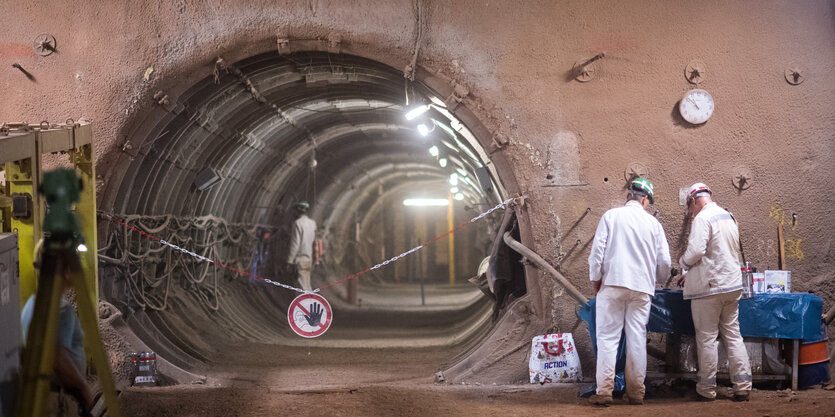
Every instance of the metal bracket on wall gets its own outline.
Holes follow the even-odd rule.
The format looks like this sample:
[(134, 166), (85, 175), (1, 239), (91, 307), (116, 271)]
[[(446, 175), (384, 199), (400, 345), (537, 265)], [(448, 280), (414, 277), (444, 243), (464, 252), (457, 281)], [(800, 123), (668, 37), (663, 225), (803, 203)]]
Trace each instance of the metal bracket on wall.
[(465, 86), (456, 82), (453, 82), (453, 92), (449, 95), (445, 101), (446, 106), (451, 110), (454, 110), (470, 93), (469, 89)]
[(57, 43), (55, 38), (52, 34), (45, 33), (40, 34), (34, 39), (32, 47), (35, 52), (36, 53), (41, 56), (48, 56), (52, 54), (57, 51)]
[(280, 55), (286, 55), (291, 52), (290, 47), (290, 40), (288, 36), (282, 33), (277, 33), (277, 50)]
[(706, 67), (705, 63), (700, 60), (691, 60), (687, 65), (685, 69), (685, 79), (692, 84), (699, 84), (705, 80), (706, 72)]
[(574, 79), (580, 82), (588, 82), (594, 78), (596, 70), (596, 66), (592, 64), (605, 56), (605, 52), (602, 52), (589, 59), (585, 59), (575, 62), (572, 70), (574, 75)]
[(186, 108), (182, 104), (178, 102), (163, 91), (162, 90), (158, 90), (153, 97), (154, 100), (167, 111), (176, 114), (178, 114)]
[(632, 163), (624, 170), (624, 178), (627, 183), (638, 177), (648, 177), (649, 170), (645, 165), (638, 163)]
[(331, 32), (328, 36), (328, 52), (330, 53), (339, 54), (341, 49), (341, 45), (343, 40), (341, 34), (335, 32)]
[(786, 69), (784, 75), (787, 82), (792, 85), (798, 85), (802, 83), (805, 79), (805, 74), (804, 76), (805, 71), (798, 66), (795, 65), (790, 68)]
[(751, 186), (751, 182), (752, 176), (750, 172), (747, 168), (737, 168), (734, 172), (732, 180), (733, 185), (739, 192), (749, 189)]
[(502, 150), (507, 145), (509, 141), (503, 134), (497, 132), (491, 137), (491, 141), (493, 148), (489, 153), (490, 154), (499, 150)]

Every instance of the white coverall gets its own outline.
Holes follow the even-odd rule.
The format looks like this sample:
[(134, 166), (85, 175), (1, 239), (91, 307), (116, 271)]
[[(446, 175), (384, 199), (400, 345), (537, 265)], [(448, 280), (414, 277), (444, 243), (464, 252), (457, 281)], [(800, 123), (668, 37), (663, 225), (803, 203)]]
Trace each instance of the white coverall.
[(687, 248), (679, 263), (688, 270), (685, 281), (683, 298), (691, 300), (691, 308), (695, 330), (699, 365), (697, 392), (707, 398), (716, 398), (716, 379), (718, 356), (718, 336), (722, 336), (728, 353), (730, 377), (735, 393), (748, 393), (752, 388), (752, 377), (748, 355), (740, 332), (738, 318), (738, 304), (742, 290), (741, 261), (738, 226), (728, 211), (711, 202), (704, 206), (697, 216), (693, 219)]
[(630, 201), (624, 206), (607, 211), (600, 220), (589, 259), (591, 281), (602, 280), (601, 289), (597, 295), (596, 311), (597, 367), (596, 373), (597, 395), (611, 395), (614, 387), (616, 354), (622, 331), (626, 332), (626, 391), (629, 398), (642, 399), (645, 392), (644, 381), (646, 373), (646, 331), (656, 280), (668, 278), (670, 271), (670, 262), (669, 248), (663, 228), (656, 218), (645, 211), (638, 201)]
[(310, 278), (312, 267), (312, 262), (313, 244), (315, 239), (316, 223), (305, 214), (303, 214), (293, 222), (291, 233), (291, 241), (290, 248), (287, 259), (287, 264), (294, 264), (297, 269), (299, 283), (302, 289), (306, 291), (312, 291)]

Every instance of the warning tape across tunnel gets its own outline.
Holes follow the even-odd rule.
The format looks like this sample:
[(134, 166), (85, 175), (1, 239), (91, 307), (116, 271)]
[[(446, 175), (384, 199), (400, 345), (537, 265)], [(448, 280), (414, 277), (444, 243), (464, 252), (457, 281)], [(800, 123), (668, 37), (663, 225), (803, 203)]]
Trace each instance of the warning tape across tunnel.
[(322, 290), (330, 288), (356, 278), (371, 271), (378, 269), (418, 251), (425, 247), (430, 245), (487, 216), (496, 210), (506, 207), (514, 198), (509, 198), (477, 216), (438, 236), (426, 242), (398, 255), (359, 272), (352, 274), (311, 291), (307, 291), (266, 278), (248, 272), (225, 264), (219, 261), (211, 259), (179, 246), (146, 232), (119, 219), (115, 215), (107, 214), (102, 214), (102, 216), (109, 221), (116, 223), (138, 233), (143, 236), (202, 261), (208, 262), (231, 271), (283, 288), (301, 293), (317, 293)]

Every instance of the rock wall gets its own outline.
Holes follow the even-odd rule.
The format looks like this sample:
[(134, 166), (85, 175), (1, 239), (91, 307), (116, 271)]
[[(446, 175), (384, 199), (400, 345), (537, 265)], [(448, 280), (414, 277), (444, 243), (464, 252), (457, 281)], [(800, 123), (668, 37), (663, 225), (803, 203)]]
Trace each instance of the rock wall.
[[(135, 132), (155, 104), (152, 98), (158, 89), (175, 94), (211, 73), (213, 60), (220, 55), (228, 62), (277, 48), (277, 38), (287, 38), (291, 48), (313, 41), (405, 69), (416, 51), (420, 71), (470, 88), (464, 103), (504, 146), (497, 154), (510, 163), (510, 191), (526, 195), (524, 242), (555, 264), (589, 296), (586, 259), (597, 221), (605, 210), (624, 203), (625, 178), (632, 172), (648, 175), (655, 184), (658, 216), (666, 229), (675, 260), (683, 216), (678, 190), (700, 180), (712, 186), (718, 203), (731, 209), (739, 220), (747, 257), (762, 270), (777, 268), (777, 224), (783, 222), (786, 257), (796, 291), (814, 290), (825, 297), (827, 309), (835, 298), (834, 206), (835, 132), (835, 4), (832, 0), (786, 1), (689, 2), (529, 1), (294, 1), (206, 2), (202, 1), (90, 2), (55, 1), (46, 6), (22, 0), (4, 1), (4, 30), (0, 42), (0, 120), (34, 122), (86, 118), (94, 121), (102, 198), (110, 193), (120, 155), (142, 136)], [(689, 125), (678, 115), (677, 104), (692, 85), (685, 77), (685, 68), (696, 59), (703, 64), (701, 87), (711, 93), (717, 105), (712, 119), (700, 126)], [(575, 322), (574, 313), (552, 309), (557, 293), (548, 277), (531, 276), (533, 313), (563, 331)], [(573, 65), (602, 52), (589, 82), (574, 81)], [(40, 33), (55, 35), (57, 52), (40, 57), (30, 46)], [(793, 86), (786, 79), (786, 70), (800, 70), (802, 83)], [(748, 179), (742, 192), (733, 185), (741, 174)], [(11, 64), (18, 64), (32, 76), (31, 80)], [(488, 149), (491, 137), (479, 137)]]

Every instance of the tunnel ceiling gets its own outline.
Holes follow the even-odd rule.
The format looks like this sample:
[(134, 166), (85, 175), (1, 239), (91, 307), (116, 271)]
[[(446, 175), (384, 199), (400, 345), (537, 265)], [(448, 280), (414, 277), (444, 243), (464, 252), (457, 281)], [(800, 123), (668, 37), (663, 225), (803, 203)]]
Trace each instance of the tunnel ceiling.
[[(424, 84), (405, 80), (401, 72), (377, 62), (350, 55), (312, 52), (283, 55), (268, 52), (233, 64), (217, 59), (214, 74), (197, 83), (165, 107), (166, 111), (149, 123), (137, 155), (123, 180), (114, 210), (121, 213), (172, 214), (185, 216), (216, 215), (229, 221), (269, 224), (281, 218), (288, 205), (299, 199), (311, 200), (315, 216), (328, 223), (329, 212), (370, 205), (368, 201), (404, 183), (442, 182), (453, 172), (466, 174), (460, 188), (469, 204), (495, 202), (498, 192), (484, 194), (474, 171), (484, 163), (469, 131), (442, 107), (441, 100), (423, 118), (440, 120), (445, 126), (433, 129), (427, 137), (421, 137), (414, 128), (421, 120), (405, 120), (406, 100), (413, 104), (428, 104), (434, 95)], [(212, 168), (222, 180), (207, 190), (198, 191), (193, 184), (198, 172)], [(428, 148), (437, 145), (440, 155), (429, 155)], [(447, 167), (440, 167), (438, 158), (448, 158)]]

